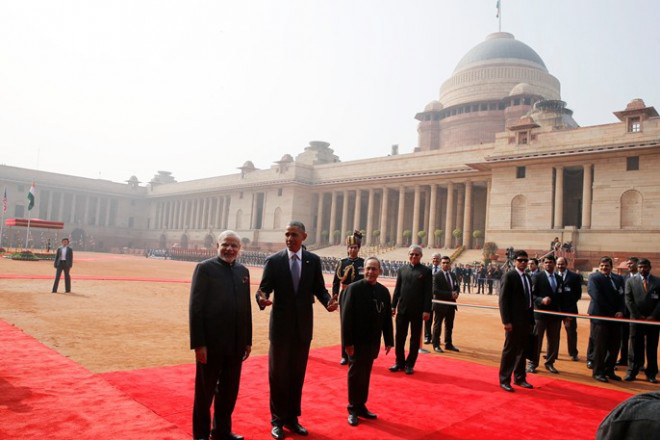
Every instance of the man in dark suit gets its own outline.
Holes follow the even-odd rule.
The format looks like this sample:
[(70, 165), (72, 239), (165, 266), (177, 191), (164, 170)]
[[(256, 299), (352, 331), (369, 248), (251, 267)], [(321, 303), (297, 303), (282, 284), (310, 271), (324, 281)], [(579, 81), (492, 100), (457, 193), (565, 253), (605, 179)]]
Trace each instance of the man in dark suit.
[(514, 375), (514, 383), (521, 387), (530, 389), (534, 387), (526, 381), (525, 358), (524, 352), (530, 337), (530, 331), (534, 322), (532, 299), (532, 285), (531, 278), (525, 272), (528, 261), (528, 253), (523, 250), (514, 251), (514, 269), (508, 272), (503, 276), (501, 289), (499, 297), (499, 306), (501, 318), (505, 332), (505, 340), (503, 348), (499, 372), (499, 379), (501, 388), (509, 392), (515, 391), (511, 386), (511, 376)]
[[(625, 302), (632, 319), (656, 322), (660, 320), (660, 280), (651, 274), (651, 264), (648, 259), (643, 258), (638, 261), (639, 276), (632, 277), (627, 280), (625, 290)], [(630, 381), (634, 380), (644, 362), (645, 354), (647, 363), (645, 373), (650, 383), (657, 383), (656, 375), (658, 371), (657, 352), (660, 327), (656, 325), (635, 324), (630, 324), (630, 335), (632, 343), (633, 359), (629, 366), (625, 380)]]
[[(566, 256), (557, 258), (557, 274), (562, 278), (563, 290), (560, 296), (560, 311), (565, 313), (578, 314), (577, 302), (582, 298), (582, 277), (578, 274), (567, 269), (568, 263)], [(578, 361), (577, 334), (577, 319), (574, 317), (564, 317), (563, 322), (567, 337), (567, 343), (569, 355), (573, 361)]]
[[(430, 344), (432, 340), (432, 326), (434, 318), (433, 307), (432, 308), (429, 319), (424, 322), (424, 337), (425, 335), (424, 344)], [(432, 276), (441, 270), (440, 264), (441, 258), (441, 253), (434, 253), (432, 256), (432, 261), (431, 270)]]
[[(396, 316), (396, 332), (395, 341), (396, 363), (390, 367), (390, 371), (394, 372), (405, 370), (406, 374), (413, 374), (421, 340), (422, 322), (429, 319), (432, 301), (432, 278), (431, 269), (421, 264), (422, 248), (417, 245), (412, 245), (409, 249), (409, 264), (402, 266), (398, 272), (392, 304), (392, 314)], [(410, 346), (407, 359), (405, 355), (405, 344), (410, 326)]]
[[(337, 301), (332, 299), (326, 288), (321, 268), (321, 261), (318, 256), (303, 249), (302, 243), (307, 237), (304, 224), (298, 221), (291, 221), (287, 226), (285, 233), (287, 248), (269, 257), (266, 262), (256, 300), (261, 310), (272, 304), (269, 332), (270, 345), (269, 352), (269, 375), (272, 436), (277, 439), (285, 438), (283, 426), (300, 435), (307, 435), (308, 431), (297, 421), (301, 413), (301, 397), (313, 329), (313, 305), (315, 295), (329, 312), (337, 309)], [(269, 298), (271, 293), (275, 294), (272, 302)]]
[[(453, 344), (452, 336), (455, 313), (457, 309), (457, 305), (452, 305), (433, 303), (433, 312), (434, 316), (432, 344), (435, 352), (442, 353), (443, 351), (440, 346), (441, 327), (444, 319), (445, 325), (445, 349), (458, 352), (459, 350)], [(451, 258), (445, 255), (441, 260), (441, 271), (437, 272), (433, 277), (433, 299), (445, 301), (456, 302), (460, 292), (459, 282), (455, 274), (451, 272)]]
[(380, 349), (381, 336), (384, 340), (386, 356), (394, 345), (392, 324), (390, 295), (387, 288), (377, 282), (380, 271), (380, 261), (375, 257), (369, 257), (365, 263), (365, 278), (353, 283), (346, 289), (343, 305), (341, 324), (342, 337), (347, 353), (351, 360), (348, 373), (348, 410), (349, 414), (348, 423), (352, 426), (358, 425), (358, 417), (369, 419), (377, 419), (376, 415), (368, 410), (366, 406), (369, 388), (370, 376), (374, 360), (377, 356)]
[[(535, 308), (539, 310), (559, 312), (563, 290), (562, 279), (554, 272), (556, 260), (554, 256), (550, 255), (543, 260), (544, 269), (532, 277), (532, 294)], [(547, 330), (547, 343), (545, 369), (554, 374), (559, 373), (553, 365), (558, 356), (561, 325), (561, 317), (540, 313), (535, 313), (535, 320), (534, 335), (536, 339), (536, 344), (533, 359), (527, 369), (527, 373), (536, 373), (540, 358), (544, 335)]]
[[(623, 318), (624, 300), (624, 286), (622, 277), (612, 273), (612, 261), (610, 257), (602, 257), (599, 264), (599, 271), (592, 273), (588, 280), (588, 293), (591, 299), (588, 311), (589, 315)], [(593, 378), (604, 383), (610, 380), (620, 381), (622, 379), (614, 373), (615, 363), (617, 358), (620, 341), (620, 324), (615, 322), (592, 319), (593, 355)]]
[[(621, 341), (619, 359), (616, 363), (617, 366), (628, 366), (632, 361), (633, 354), (632, 343), (630, 332), (630, 323), (623, 323), (621, 326)], [(628, 273), (624, 275), (624, 287), (629, 279), (638, 276), (638, 266), (639, 258), (634, 256), (630, 256), (627, 261)], [(630, 319), (630, 314), (627, 306), (624, 310), (623, 318)]]
[(57, 249), (55, 257), (54, 266), (56, 269), (56, 273), (54, 283), (52, 289), (52, 293), (57, 293), (59, 282), (62, 272), (64, 272), (65, 282), (65, 292), (68, 293), (71, 291), (71, 287), (70, 270), (73, 264), (73, 251), (69, 246), (69, 238), (63, 238), (61, 242), (62, 246)]
[[(238, 394), (242, 363), (250, 354), (252, 342), (252, 324), (250, 300), (250, 282), (248, 269), (236, 261), (241, 247), (240, 237), (234, 231), (223, 231), (218, 238), (218, 256), (201, 262), (196, 266), (192, 281), (189, 308), (190, 346), (195, 350), (196, 364), (195, 391), (193, 413), (193, 438), (208, 440), (211, 432), (214, 440), (239, 440), (244, 438), (231, 432), (231, 417)], [(211, 429), (210, 406), (215, 399), (213, 429)]]

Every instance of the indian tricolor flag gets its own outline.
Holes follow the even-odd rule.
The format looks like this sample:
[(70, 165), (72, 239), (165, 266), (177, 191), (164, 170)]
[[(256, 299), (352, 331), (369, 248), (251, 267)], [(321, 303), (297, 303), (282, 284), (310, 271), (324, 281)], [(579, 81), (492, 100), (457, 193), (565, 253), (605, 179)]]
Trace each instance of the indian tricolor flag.
[(33, 182), (27, 197), (29, 203), (28, 206), (28, 211), (29, 211), (34, 207), (35, 201), (35, 197), (36, 187), (34, 182)]

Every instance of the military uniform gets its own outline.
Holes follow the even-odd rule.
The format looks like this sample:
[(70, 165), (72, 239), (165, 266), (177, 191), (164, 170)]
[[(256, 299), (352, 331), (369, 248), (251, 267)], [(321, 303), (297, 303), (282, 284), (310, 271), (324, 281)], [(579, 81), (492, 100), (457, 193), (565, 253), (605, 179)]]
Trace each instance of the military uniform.
[[(364, 259), (360, 257), (353, 259), (347, 257), (340, 260), (337, 264), (334, 277), (332, 290), (333, 298), (337, 298), (340, 308), (340, 320), (345, 298), (344, 297), (344, 293), (349, 285), (354, 282), (364, 278)], [(341, 346), (341, 359), (349, 359), (345, 351), (343, 340)]]

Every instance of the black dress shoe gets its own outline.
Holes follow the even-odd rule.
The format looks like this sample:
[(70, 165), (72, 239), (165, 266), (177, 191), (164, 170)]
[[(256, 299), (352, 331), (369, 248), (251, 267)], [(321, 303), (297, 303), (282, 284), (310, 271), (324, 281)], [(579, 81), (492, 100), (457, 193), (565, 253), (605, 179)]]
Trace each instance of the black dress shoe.
[[(223, 440), (221, 439), (228, 440), (244, 440), (244, 437), (240, 435), (238, 435), (234, 433), (230, 433), (224, 437), (220, 437), (218, 440)], [(216, 440), (215, 438), (212, 438), (212, 440)]]
[(284, 431), (282, 427), (283, 426), (281, 426), (276, 425), (272, 427), (271, 434), (274, 439), (284, 439), (285, 437)]
[(407, 366), (405, 368), (405, 374), (410, 375), (414, 373), (413, 367)]
[(551, 373), (555, 374), (559, 374), (559, 371), (555, 368), (553, 364), (546, 364), (545, 366), (546, 370), (547, 370)]
[(348, 362), (349, 361), (345, 358), (341, 358), (340, 363), (340, 365), (346, 365)]
[(536, 374), (537, 372), (537, 367), (533, 365), (529, 364), (526, 370), (527, 374), (528, 373)]
[(586, 365), (588, 369), (593, 369), (593, 362), (591, 361), (587, 361), (587, 364)]
[(358, 423), (358, 418), (356, 414), (350, 413), (349, 412), (348, 420), (348, 424), (352, 426), (357, 426), (359, 422)]
[(393, 372), (397, 372), (402, 370), (405, 369), (397, 364), (395, 364), (390, 367), (389, 366), (389, 371)]
[(302, 436), (307, 436), (308, 432), (303, 426), (296, 422), (297, 423), (292, 423), (284, 425), (291, 431)]
[(444, 351), (441, 347), (437, 346), (433, 347), (433, 350), (438, 353), (444, 353)]
[(447, 345), (446, 343), (445, 348), (445, 350), (448, 350), (457, 352), (461, 351), (459, 349), (451, 344)]
[(519, 386), (523, 388), (529, 389), (533, 389), (534, 388), (533, 385), (532, 385), (525, 381), (521, 381), (519, 382), (513, 382), (518, 386)]
[(610, 381), (608, 379), (606, 376), (602, 375), (594, 375), (593, 378), (598, 381), (606, 383)]
[(648, 380), (650, 383), (657, 384), (658, 382), (656, 378), (657, 377), (649, 377)]
[(366, 419), (370, 419), (373, 420), (378, 418), (377, 414), (371, 412), (367, 409), (366, 408), (363, 410), (358, 412), (357, 414), (358, 416)]
[(571, 355), (571, 360), (574, 361), (579, 361), (579, 357), (576, 355), (572, 356)]
[(431, 339), (430, 337), (426, 337), (424, 340), (424, 344), (429, 344), (431, 343)]
[(624, 377), (624, 381), (631, 382), (635, 380), (635, 376), (633, 376), (629, 374), (628, 374)]
[(514, 391), (513, 387), (510, 384), (502, 383), (501, 382), (500, 386), (502, 389), (508, 392), (514, 392)]
[(609, 380), (620, 381), (622, 380), (621, 377), (617, 376), (616, 374), (612, 373), (613, 374), (608, 374), (607, 376)]
[(619, 359), (615, 364), (617, 366), (626, 366), (628, 365), (627, 361), (623, 359)]

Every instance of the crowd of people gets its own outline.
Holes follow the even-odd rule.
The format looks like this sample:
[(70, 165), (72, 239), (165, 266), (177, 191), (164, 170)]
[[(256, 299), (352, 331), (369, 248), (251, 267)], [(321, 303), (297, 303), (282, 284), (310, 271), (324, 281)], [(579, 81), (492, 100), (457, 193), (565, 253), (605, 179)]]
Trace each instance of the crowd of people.
[[(193, 421), (194, 439), (242, 439), (231, 428), (231, 417), (238, 393), (242, 363), (250, 355), (252, 343), (252, 324), (249, 271), (244, 264), (263, 265), (263, 275), (254, 299), (260, 310), (271, 309), (269, 331), (269, 378), (271, 421), (271, 436), (276, 439), (285, 438), (285, 430), (304, 436), (309, 432), (300, 423), (302, 394), (313, 329), (313, 302), (318, 299), (329, 313), (339, 309), (341, 332), (341, 365), (348, 365), (348, 425), (357, 427), (362, 419), (376, 420), (378, 416), (366, 407), (372, 367), (384, 341), (386, 354), (394, 348), (395, 362), (388, 370), (412, 375), (422, 344), (422, 333), (436, 352), (459, 351), (452, 338), (456, 304), (461, 293), (483, 284), (480, 293), (485, 293), (490, 280), (502, 280), (499, 289), (499, 311), (505, 334), (499, 373), (500, 387), (507, 392), (514, 391), (512, 384), (533, 390), (526, 375), (537, 372), (545, 339), (544, 368), (552, 374), (560, 374), (554, 365), (557, 358), (562, 324), (566, 332), (571, 359), (578, 362), (576, 313), (583, 285), (580, 275), (569, 270), (567, 258), (547, 254), (540, 263), (521, 250), (511, 253), (513, 268), (502, 274), (498, 266), (452, 266), (451, 257), (433, 254), (429, 265), (422, 263), (423, 249), (417, 245), (409, 246), (407, 262), (396, 262), (396, 281), (392, 295), (378, 280), (386, 265), (376, 257), (359, 257), (362, 235), (357, 231), (346, 238), (347, 256), (341, 259), (323, 259), (305, 249), (303, 243), (307, 236), (302, 222), (292, 221), (286, 226), (284, 250), (270, 255), (254, 252), (241, 253), (241, 239), (234, 231), (225, 231), (218, 236), (217, 255), (198, 264), (193, 275), (190, 299), (190, 345), (197, 361)], [(629, 365), (624, 381), (633, 381), (643, 370), (649, 382), (656, 383), (660, 281), (650, 274), (652, 265), (648, 259), (629, 259), (630, 273), (623, 277), (612, 273), (612, 259), (603, 256), (598, 270), (589, 276), (587, 292), (591, 298), (588, 314), (593, 316), (587, 361), (597, 381), (623, 380), (614, 373), (624, 327), (630, 328), (624, 345), (631, 347), (627, 356), (618, 361)], [(331, 292), (326, 289), (323, 274), (333, 265), (334, 280)], [(627, 311), (633, 323), (616, 322)], [(210, 408), (214, 400), (214, 418), (210, 418)]]

